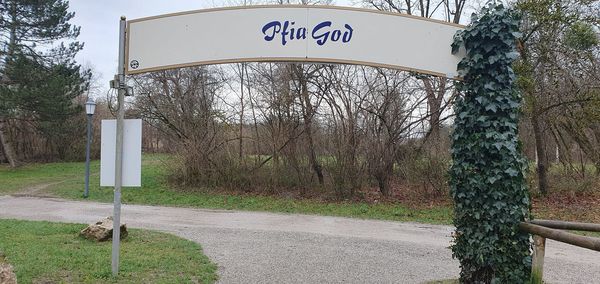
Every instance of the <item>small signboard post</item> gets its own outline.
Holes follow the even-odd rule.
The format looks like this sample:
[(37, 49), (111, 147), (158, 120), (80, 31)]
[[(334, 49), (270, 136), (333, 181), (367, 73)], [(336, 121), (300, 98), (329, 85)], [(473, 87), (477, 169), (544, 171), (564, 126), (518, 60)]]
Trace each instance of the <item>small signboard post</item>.
[[(124, 115), (120, 112), (123, 108), (123, 98), (119, 98), (119, 114), (117, 120), (102, 120), (101, 131), (101, 163), (100, 186), (114, 186), (113, 238), (112, 259), (112, 272), (115, 277), (118, 273), (120, 238), (120, 212), (121, 208), (120, 191), (122, 186), (135, 187), (141, 187), (141, 152), (142, 130), (142, 121), (139, 119), (130, 119), (124, 120)], [(119, 96), (123, 95), (119, 89)]]
[[(118, 107), (116, 123), (114, 162), (114, 197), (113, 220), (112, 251), (112, 275), (117, 277), (119, 269), (120, 230), (121, 200), (121, 188), (123, 184), (123, 171), (124, 129), (125, 123), (124, 119), (125, 113), (124, 98), (128, 91), (125, 78), (125, 56), (126, 48), (125, 44), (126, 38), (126, 19), (123, 15), (120, 20), (119, 37), (119, 46), (118, 73), (115, 78), (111, 83), (111, 87), (116, 88), (118, 92)], [(141, 129), (139, 133), (141, 138)]]

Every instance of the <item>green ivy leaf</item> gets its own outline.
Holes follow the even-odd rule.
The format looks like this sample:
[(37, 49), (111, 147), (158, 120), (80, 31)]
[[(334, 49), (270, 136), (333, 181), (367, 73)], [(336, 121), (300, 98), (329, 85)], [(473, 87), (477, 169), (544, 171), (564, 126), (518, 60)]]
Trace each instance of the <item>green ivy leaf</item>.
[(451, 150), (453, 162), (450, 172), (451, 193), (455, 204), (455, 215), (454, 222), (457, 232), (452, 248), (453, 256), (461, 262), (461, 283), (522, 283), (529, 278), (531, 262), (529, 252), (529, 236), (518, 231), (518, 223), (529, 218), (529, 201), (524, 173), (526, 162), (518, 147), (518, 113), (521, 97), (514, 88), (515, 74), (512, 68), (512, 62), (519, 57), (514, 45), (517, 39), (522, 36), (518, 30), (518, 19), (513, 11), (492, 3), (484, 7), (476, 17), (477, 21), (455, 35), (453, 47), (464, 46), (467, 56), (457, 65), (458, 73), (465, 79), (456, 86), (465, 96), (456, 100), (455, 109), (456, 117)]

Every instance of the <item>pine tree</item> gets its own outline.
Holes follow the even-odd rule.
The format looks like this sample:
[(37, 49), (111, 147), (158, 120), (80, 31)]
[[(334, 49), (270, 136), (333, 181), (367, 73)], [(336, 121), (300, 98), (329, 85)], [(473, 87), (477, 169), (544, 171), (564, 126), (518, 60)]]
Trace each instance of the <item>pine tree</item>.
[[(89, 72), (80, 72), (79, 67), (73, 60), (76, 53), (81, 50), (84, 45), (74, 40), (79, 36), (80, 28), (69, 23), (74, 16), (73, 12), (68, 11), (68, 0), (5, 0), (0, 2), (0, 142), (5, 156), (13, 167), (18, 165), (17, 156), (10, 142), (7, 132), (7, 121), (12, 118), (28, 115), (33, 115), (35, 119), (43, 121), (51, 121), (71, 113), (66, 108), (72, 107), (72, 98), (80, 93), (85, 84)], [(54, 84), (61, 80), (65, 85), (59, 86)]]

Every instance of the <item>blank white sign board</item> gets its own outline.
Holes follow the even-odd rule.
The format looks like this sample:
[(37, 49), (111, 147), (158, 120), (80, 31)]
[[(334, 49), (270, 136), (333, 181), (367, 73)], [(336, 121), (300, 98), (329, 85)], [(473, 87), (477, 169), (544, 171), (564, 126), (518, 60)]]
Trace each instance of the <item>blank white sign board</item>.
[[(141, 187), (141, 154), (142, 132), (142, 121), (139, 119), (125, 119), (124, 124), (123, 149), (123, 163), (122, 186), (133, 187)], [(102, 120), (101, 129), (101, 159), (100, 186), (114, 186), (115, 182), (115, 168), (116, 146), (116, 120)]]

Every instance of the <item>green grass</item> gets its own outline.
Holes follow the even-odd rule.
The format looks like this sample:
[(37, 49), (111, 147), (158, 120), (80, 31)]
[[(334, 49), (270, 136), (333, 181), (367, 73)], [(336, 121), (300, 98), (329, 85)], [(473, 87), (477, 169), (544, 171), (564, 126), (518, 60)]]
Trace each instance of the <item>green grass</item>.
[(130, 230), (129, 237), (121, 242), (120, 275), (114, 279), (111, 274), (111, 242), (97, 243), (78, 236), (79, 231), (86, 225), (9, 220), (0, 220), (0, 249), (10, 264), (14, 266), (19, 283), (170, 283), (196, 282), (213, 283), (216, 279), (216, 266), (203, 254), (200, 245), (169, 234), (144, 230)]
[(600, 238), (600, 232), (596, 232), (578, 231), (567, 231), (569, 232), (584, 236), (598, 238)]
[[(240, 194), (230, 195), (216, 192), (209, 189), (179, 189), (168, 185), (166, 181), (167, 168), (166, 163), (171, 157), (161, 154), (144, 154), (142, 160), (142, 188), (123, 188), (122, 201), (129, 204), (163, 205), (168, 206), (278, 212), (310, 214), (399, 221), (406, 221), (435, 224), (451, 224), (453, 215), (451, 205), (420, 206), (416, 208), (399, 203), (370, 204), (357, 202), (324, 202), (319, 200), (284, 198), (286, 197)], [(6, 167), (0, 167), (0, 195), (15, 193), (42, 184), (50, 184), (46, 189), (38, 194), (53, 195), (60, 197), (77, 200), (83, 200), (84, 177), (84, 163), (52, 163), (50, 164), (34, 164), (16, 169), (10, 169)], [(88, 200), (103, 202), (113, 202), (113, 189), (109, 187), (99, 188), (99, 161), (93, 161), (91, 168), (90, 196)], [(539, 218), (549, 218), (543, 212), (539, 212)], [(578, 216), (573, 216), (572, 220), (577, 221)], [(599, 234), (590, 234), (596, 238)]]
[[(11, 194), (29, 187), (50, 183), (54, 183), (63, 181), (67, 179), (80, 179), (81, 184), (83, 184), (83, 180), (85, 168), (83, 163), (49, 163), (47, 164), (33, 164), (24, 166), (14, 169), (4, 165), (0, 166), (0, 194)], [(99, 161), (95, 161), (90, 164), (91, 173), (99, 173)]]
[[(329, 203), (316, 200), (301, 200), (279, 197), (248, 195), (230, 195), (215, 193), (208, 189), (177, 189), (168, 185), (166, 181), (166, 167), (164, 161), (169, 158), (164, 155), (143, 155), (142, 168), (142, 188), (123, 188), (122, 195), (122, 202), (130, 204), (163, 205), (168, 206), (259, 211), (311, 214), (385, 220), (406, 221), (437, 224), (450, 224), (452, 219), (452, 210), (450, 206), (438, 206), (423, 208), (413, 208), (400, 204), (372, 204), (353, 202), (345, 202)], [(62, 163), (58, 164), (37, 164), (15, 170), (10, 170), (3, 168), (0, 172), (0, 194), (15, 192), (19, 189), (46, 182), (59, 181), (63, 182), (49, 186), (45, 192), (64, 198), (82, 200), (84, 184), (83, 176), (84, 170), (84, 163)], [(113, 202), (113, 188), (99, 186), (99, 161), (93, 161), (91, 169), (89, 200), (104, 202)], [(4, 183), (5, 179), (11, 187), (5, 188)]]

